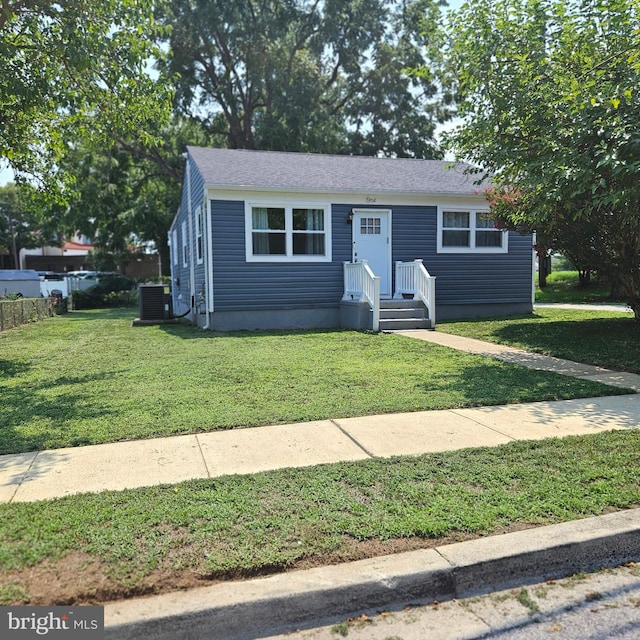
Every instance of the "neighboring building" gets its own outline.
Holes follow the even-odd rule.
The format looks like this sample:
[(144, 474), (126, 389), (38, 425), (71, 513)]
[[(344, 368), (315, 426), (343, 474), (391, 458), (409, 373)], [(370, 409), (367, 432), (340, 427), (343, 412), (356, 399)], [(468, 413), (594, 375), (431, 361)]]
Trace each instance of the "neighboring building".
[(176, 315), (186, 314), (196, 325), (215, 330), (329, 327), (340, 326), (371, 329), (409, 326), (399, 320), (405, 315), (415, 316), (418, 307), (425, 317), (417, 326), (434, 326), (436, 318), (462, 318), (532, 312), (534, 258), (531, 238), (495, 228), (488, 215), (488, 205), (482, 191), (462, 165), (439, 161), (303, 154), (189, 147), (180, 207), (170, 229), (173, 308)]
[[(59, 247), (47, 246), (34, 249), (21, 249), (19, 258), (22, 269), (34, 269), (38, 271), (50, 271), (60, 273), (67, 273), (73, 271), (88, 271), (96, 269), (91, 260), (90, 253), (94, 251), (94, 247), (90, 240), (84, 236), (76, 236)], [(120, 265), (120, 272), (128, 277), (140, 279), (155, 278), (161, 275), (160, 258), (157, 253), (132, 253), (128, 263)]]
[(89, 264), (88, 253), (93, 250), (93, 246), (88, 238), (81, 236), (76, 236), (59, 247), (47, 246), (34, 249), (21, 249), (19, 255), (20, 269), (34, 269), (38, 271), (45, 271), (63, 272), (93, 269)]

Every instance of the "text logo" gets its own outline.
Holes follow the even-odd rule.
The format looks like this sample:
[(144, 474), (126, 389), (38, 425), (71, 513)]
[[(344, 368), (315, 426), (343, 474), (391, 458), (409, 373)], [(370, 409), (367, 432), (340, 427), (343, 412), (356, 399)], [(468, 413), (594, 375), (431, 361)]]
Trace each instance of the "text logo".
[(0, 607), (0, 637), (7, 640), (20, 639), (46, 638), (50, 640), (68, 639), (97, 640), (104, 638), (104, 608), (99, 606), (65, 607), (40, 607), (17, 606), (13, 607)]

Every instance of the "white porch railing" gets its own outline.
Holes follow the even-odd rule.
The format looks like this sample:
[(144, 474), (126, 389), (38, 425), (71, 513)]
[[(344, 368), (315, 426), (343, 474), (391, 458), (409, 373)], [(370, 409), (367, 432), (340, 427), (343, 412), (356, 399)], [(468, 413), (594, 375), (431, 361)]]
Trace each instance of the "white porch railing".
[(380, 308), (380, 276), (375, 276), (367, 263), (367, 259), (354, 263), (344, 262), (344, 291), (343, 300), (348, 301), (367, 302), (370, 306), (373, 312), (372, 323), (372, 329), (375, 333), (379, 330)]
[(430, 275), (426, 268), (424, 267), (422, 259), (417, 259), (411, 262), (403, 262), (397, 261), (395, 264), (395, 299), (402, 299), (403, 295), (413, 295), (414, 299), (418, 299), (424, 303), (428, 311), (429, 317), (431, 324), (431, 328), (435, 328), (436, 313), (435, 312), (435, 277)]

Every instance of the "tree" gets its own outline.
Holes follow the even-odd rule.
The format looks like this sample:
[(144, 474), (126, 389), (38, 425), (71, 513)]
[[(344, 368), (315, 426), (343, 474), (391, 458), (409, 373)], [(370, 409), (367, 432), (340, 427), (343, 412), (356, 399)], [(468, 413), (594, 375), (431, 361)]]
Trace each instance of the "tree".
[(18, 269), (20, 265), (19, 254), (21, 249), (28, 249), (55, 243), (55, 235), (49, 227), (41, 225), (39, 220), (29, 206), (29, 200), (23, 197), (23, 192), (12, 182), (0, 188), (0, 249), (8, 252), (12, 258), (13, 267)]
[[(446, 117), (430, 67), (437, 48), (432, 46), (431, 35), (438, 32), (435, 26), (439, 16), (440, 0), (246, 0), (242, 2), (173, 0), (160, 18), (170, 29), (170, 55), (164, 71), (178, 75), (177, 102), (179, 112), (199, 120), (211, 135), (224, 135), (228, 147), (313, 152), (362, 153), (430, 157), (440, 155), (433, 138), (435, 125)], [(411, 75), (405, 69), (420, 67), (423, 73)]]
[(149, 124), (167, 120), (170, 97), (166, 85), (157, 83), (148, 73), (149, 57), (161, 55), (152, 40), (160, 31), (152, 16), (153, 0), (3, 0), (0, 12), (0, 157), (5, 158), (20, 178), (25, 175), (37, 178), (43, 187), (59, 185), (63, 176), (58, 162), (79, 137), (103, 142), (117, 133), (150, 143)]
[(579, 248), (582, 258), (596, 264), (599, 271), (608, 277), (640, 320), (640, 92), (640, 7), (635, 0), (475, 0), (464, 5), (450, 28), (451, 67), (456, 73), (460, 115), (465, 121), (449, 138), (452, 149), (492, 174), (495, 184), (509, 197), (499, 209), (504, 222), (513, 228), (542, 230), (559, 244), (553, 247), (568, 254)]
[(42, 220), (55, 220), (59, 230), (68, 235), (78, 232), (91, 238), (96, 248), (96, 257), (103, 270), (111, 270), (128, 262), (136, 249), (152, 241), (160, 256), (163, 269), (167, 274), (169, 270), (167, 230), (178, 207), (184, 164), (182, 153), (187, 144), (207, 144), (203, 134), (196, 124), (185, 119), (175, 118), (169, 125), (152, 129), (154, 137), (162, 140), (162, 144), (148, 148), (135, 141), (120, 139), (103, 146), (80, 140), (69, 150), (61, 161), (61, 170), (76, 177), (77, 187), (69, 196), (65, 204), (50, 203), (35, 194), (34, 208), (42, 212)]

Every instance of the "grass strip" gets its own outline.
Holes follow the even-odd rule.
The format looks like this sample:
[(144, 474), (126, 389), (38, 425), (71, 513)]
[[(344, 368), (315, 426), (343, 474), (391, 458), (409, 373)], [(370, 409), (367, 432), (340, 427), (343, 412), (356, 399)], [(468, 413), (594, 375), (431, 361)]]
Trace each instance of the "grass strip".
[[(571, 520), (640, 505), (640, 432), (634, 430), (539, 441), (520, 441), (493, 448), (472, 449), (420, 456), (363, 461), (186, 482), (178, 485), (74, 496), (44, 502), (0, 505), (0, 603), (55, 601), (64, 597), (65, 602), (98, 601), (101, 593), (119, 597), (173, 588), (185, 583), (185, 575), (207, 580), (264, 574), (311, 563), (354, 559), (368, 555), (367, 542), (376, 541), (375, 554), (385, 550), (384, 544), (399, 540), (437, 541), (453, 534), (487, 535), (514, 524), (539, 525)], [(53, 575), (58, 581), (68, 567), (72, 567), (71, 593), (56, 588), (39, 597), (37, 587)], [(171, 576), (161, 585), (159, 575)]]
[(0, 334), (0, 453), (12, 453), (233, 428), (385, 413), (481, 406), (608, 395), (624, 392), (601, 384), (530, 369), (396, 335), (342, 331), (254, 332), (218, 334), (183, 325), (131, 327), (134, 312), (126, 310), (98, 310), (72, 313)]

